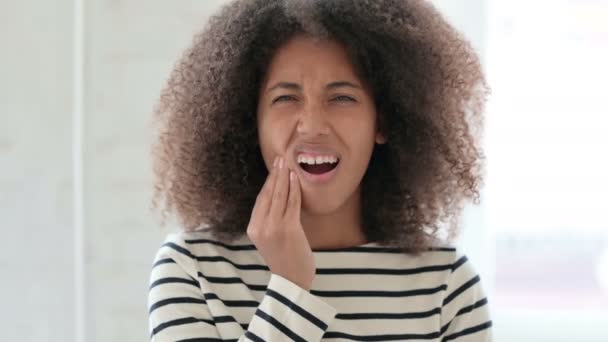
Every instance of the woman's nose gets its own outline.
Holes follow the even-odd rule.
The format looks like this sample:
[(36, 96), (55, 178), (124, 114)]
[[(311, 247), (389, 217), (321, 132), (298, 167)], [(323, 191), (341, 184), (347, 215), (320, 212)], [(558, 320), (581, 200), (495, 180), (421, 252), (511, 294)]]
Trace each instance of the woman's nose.
[(329, 132), (329, 128), (326, 120), (326, 116), (321, 105), (311, 104), (303, 107), (298, 116), (297, 132), (303, 135), (312, 136), (323, 135), (327, 135)]

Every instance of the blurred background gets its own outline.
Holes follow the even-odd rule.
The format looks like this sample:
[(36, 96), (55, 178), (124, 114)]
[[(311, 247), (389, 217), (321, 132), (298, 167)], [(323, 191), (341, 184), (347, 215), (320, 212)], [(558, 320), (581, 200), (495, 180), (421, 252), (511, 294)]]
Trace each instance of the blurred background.
[[(151, 111), (173, 64), (209, 16), (226, 1), (89, 0), (3, 1), (0, 10), (0, 222), (2, 227), (0, 313), (0, 341), (142, 341), (148, 339), (146, 299), (149, 273), (155, 252), (172, 228), (160, 228), (155, 214), (150, 211), (152, 180), (149, 149), (152, 140)], [(608, 153), (608, 112), (606, 84), (608, 77), (608, 0), (434, 0), (439, 9), (469, 39), (480, 54), (493, 92), (487, 107), (485, 145), (488, 158), (488, 174), (481, 205), (468, 207), (463, 218), (464, 232), (456, 244), (473, 260), (488, 293), (494, 324), (495, 341), (608, 341)]]

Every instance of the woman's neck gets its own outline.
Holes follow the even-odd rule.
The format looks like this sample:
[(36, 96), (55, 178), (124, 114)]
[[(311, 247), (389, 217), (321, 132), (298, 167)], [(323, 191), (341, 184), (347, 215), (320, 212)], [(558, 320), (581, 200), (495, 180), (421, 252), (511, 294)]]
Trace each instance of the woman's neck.
[(314, 215), (307, 213), (303, 209), (301, 213), (301, 222), (309, 243), (312, 249), (328, 249), (349, 247), (366, 243), (366, 239), (362, 229), (361, 216), (361, 205), (360, 186), (342, 206), (335, 211), (331, 213), (323, 215)]

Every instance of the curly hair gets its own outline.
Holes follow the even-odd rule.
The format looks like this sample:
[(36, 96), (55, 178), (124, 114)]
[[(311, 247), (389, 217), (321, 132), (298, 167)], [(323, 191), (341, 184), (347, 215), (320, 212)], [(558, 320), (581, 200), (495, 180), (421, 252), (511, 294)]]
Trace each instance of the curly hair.
[(258, 88), (274, 51), (298, 32), (343, 43), (356, 69), (371, 86), (379, 118), (379, 129), (387, 140), (387, 144), (375, 145), (368, 167), (361, 184), (363, 232), (368, 240), (400, 248), (405, 252), (418, 253), (441, 241), (450, 240), (457, 235), (460, 215), (467, 200), (478, 204), (483, 180), (484, 157), (480, 144), (483, 122), (482, 113), (489, 90), (478, 57), (469, 42), (445, 20), (428, 1), (384, 0), (237, 0), (226, 5), (210, 19), (175, 65), (155, 107), (154, 122), (158, 124), (158, 139), (152, 147), (155, 179), (154, 207), (161, 211), (163, 222), (169, 214), (176, 214), (183, 229), (190, 231), (206, 227), (220, 240), (232, 240), (245, 233), (253, 205), (268, 172), (263, 161), (257, 135), (256, 114)]

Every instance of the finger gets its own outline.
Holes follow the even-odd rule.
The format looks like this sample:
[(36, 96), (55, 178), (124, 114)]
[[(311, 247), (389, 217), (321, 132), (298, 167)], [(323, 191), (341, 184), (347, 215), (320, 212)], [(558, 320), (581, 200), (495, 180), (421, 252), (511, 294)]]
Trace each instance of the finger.
[(301, 191), (299, 179), (295, 171), (290, 171), (289, 196), (285, 216), (291, 218), (300, 220), (301, 200)]
[(282, 218), (285, 210), (288, 192), (288, 174), (289, 170), (285, 162), (284, 157), (280, 157), (276, 176), (277, 178), (272, 198), (272, 202), (270, 207), (269, 216), (273, 218), (278, 219)]
[(251, 217), (250, 221), (265, 217), (268, 213), (273, 194), (276, 181), (276, 176), (278, 157), (275, 157), (273, 165), (268, 176), (257, 197), (253, 208)]

